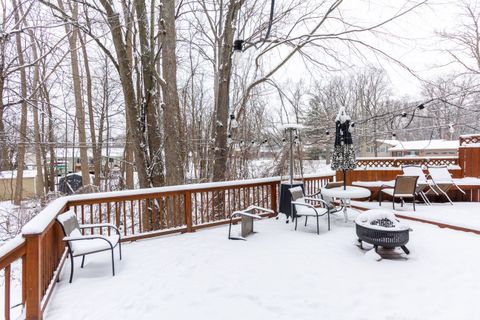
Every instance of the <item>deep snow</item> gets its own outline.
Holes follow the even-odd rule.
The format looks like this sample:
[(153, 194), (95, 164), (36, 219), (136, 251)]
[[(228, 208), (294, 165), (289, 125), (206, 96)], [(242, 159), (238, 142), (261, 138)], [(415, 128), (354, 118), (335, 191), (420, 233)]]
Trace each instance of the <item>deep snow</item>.
[(332, 224), (332, 230), (328, 232), (325, 219), (321, 221), (321, 231), (319, 236), (312, 220), (306, 228), (300, 222), (297, 231), (293, 231), (293, 224), (285, 224), (283, 218), (259, 221), (255, 225), (257, 233), (249, 237), (247, 241), (227, 241), (228, 226), (212, 228), (193, 233), (140, 241), (123, 245), (123, 261), (116, 259), (117, 275), (112, 278), (108, 252), (87, 257), (85, 268), (80, 270), (78, 258), (73, 284), (68, 283), (69, 263), (67, 262), (47, 309), (45, 319), (212, 319), (336, 319), (396, 319), (478, 319), (477, 301), (480, 294), (480, 284), (477, 280), (480, 260), (480, 236), (436, 227), (428, 224), (406, 221), (413, 229), (408, 246), (412, 253), (406, 258), (396, 249), (396, 259), (384, 259), (378, 263), (357, 246), (353, 222), (344, 224), (342, 214), (337, 214)]

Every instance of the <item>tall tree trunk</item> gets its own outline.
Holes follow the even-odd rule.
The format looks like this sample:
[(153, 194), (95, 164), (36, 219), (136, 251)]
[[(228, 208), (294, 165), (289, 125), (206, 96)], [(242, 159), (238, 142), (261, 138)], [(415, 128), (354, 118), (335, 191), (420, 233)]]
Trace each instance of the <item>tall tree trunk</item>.
[(0, 58), (2, 61), (0, 64), (0, 171), (7, 170), (11, 170), (11, 161), (9, 157), (8, 146), (5, 129), (3, 117), (4, 117), (4, 106), (3, 102), (4, 80), (2, 75), (3, 73), (3, 58)]
[[(52, 109), (50, 99), (50, 97), (45, 80), (42, 82), (43, 96), (45, 100), (46, 110), (48, 120), (47, 131), (47, 136), (49, 156), (50, 161), (49, 166), (50, 170), (49, 175), (49, 190), (53, 192), (55, 189), (55, 177), (56, 173), (55, 171), (54, 164), (56, 164), (56, 157), (54, 148), (54, 144), (56, 141), (54, 135), (54, 129)], [(67, 169), (66, 167), (67, 163), (65, 159), (65, 170)]]
[(158, 103), (158, 94), (156, 89), (155, 72), (155, 55), (153, 39), (149, 33), (149, 22), (147, 18), (147, 14), (144, 0), (136, 0), (135, 5), (137, 18), (138, 32), (138, 36), (140, 47), (143, 87), (143, 94), (140, 108), (143, 109), (147, 119), (147, 132), (150, 161), (149, 173), (153, 186), (160, 186), (164, 184), (163, 165), (161, 147), (160, 131), (158, 125), (158, 113), (157, 109)]
[(147, 145), (141, 130), (141, 125), (138, 112), (132, 75), (132, 69), (129, 58), (127, 54), (126, 47), (123, 37), (122, 28), (118, 13), (116, 13), (108, 0), (100, 0), (101, 3), (105, 10), (107, 15), (107, 19), (112, 35), (112, 39), (116, 52), (118, 63), (118, 68), (124, 96), (128, 125), (132, 131), (132, 136), (134, 141), (135, 161), (138, 173), (140, 188), (146, 188), (151, 186), (151, 181), (149, 181), (147, 173), (147, 167), (149, 166), (148, 159), (146, 155), (146, 151)]
[[(32, 98), (32, 109), (34, 124), (33, 122), (34, 128), (35, 154), (36, 170), (36, 185), (35, 189), (36, 193), (36, 196), (41, 198), (41, 203), (44, 204), (44, 180), (43, 169), (42, 156), (43, 152), (41, 144), (40, 129), (39, 117), (38, 112), (38, 99), (40, 95), (38, 90), (39, 85), (40, 71), (39, 73), (40, 62), (36, 60), (38, 60), (38, 54), (34, 34), (32, 29), (28, 30), (31, 42), (31, 48), (33, 59), (36, 62), (34, 68), (33, 81), (31, 89), (33, 93)], [(20, 11), (23, 16), (23, 11), (20, 6)]]
[[(134, 154), (132, 130), (126, 125), (126, 140), (124, 154), (124, 160), (125, 186), (128, 189), (134, 189)], [(126, 41), (126, 53), (130, 64), (132, 64), (133, 58), (133, 37), (132, 28), (131, 15), (130, 11), (135, 9), (130, 9), (128, 5), (125, 1), (122, 1), (122, 5), (124, 13), (126, 24), (125, 32), (126, 36), (125, 43)], [(127, 118), (127, 123), (131, 123), (130, 122)], [(128, 116), (126, 113), (126, 117)]]
[(179, 100), (177, 86), (177, 62), (176, 55), (175, 0), (164, 0), (161, 12), (161, 18), (163, 19), (165, 31), (163, 40), (162, 57), (162, 65), (163, 77), (167, 81), (162, 85), (163, 101), (163, 127), (164, 131), (165, 163), (166, 170), (165, 179), (167, 185), (179, 184), (183, 184), (185, 180), (184, 168), (185, 166), (185, 141), (182, 115), (180, 111)]
[[(72, 27), (65, 23), (65, 31), (68, 35), (71, 64), (71, 68), (75, 102), (76, 118), (78, 132), (80, 155), (80, 159), (82, 178), (83, 185), (87, 185), (90, 184), (89, 166), (88, 157), (88, 151), (86, 141), (85, 116), (82, 98), (82, 91), (80, 74), (77, 48), (79, 31), (77, 27)], [(77, 20), (78, 14), (78, 4), (75, 2), (72, 9), (72, 19)], [(58, 0), (58, 6), (64, 11), (63, 0)]]
[[(15, 35), (16, 43), (16, 48), (20, 73), (20, 78), (21, 96), (22, 100), (21, 105), (21, 116), (19, 133), (20, 139), (17, 151), (17, 172), (14, 199), (14, 205), (20, 205), (23, 197), (23, 174), (25, 163), (26, 140), (27, 122), (28, 111), (27, 104), (27, 84), (25, 66), (24, 68), (25, 63), (24, 59), (20, 33), (18, 31)], [(16, 0), (12, 0), (15, 8), (14, 11), (14, 16), (15, 22), (18, 26), (20, 22), (19, 12)]]
[(87, 99), (88, 113), (89, 117), (90, 137), (92, 145), (93, 160), (94, 168), (94, 185), (99, 186), (100, 184), (101, 157), (101, 149), (98, 149), (95, 130), (94, 112), (93, 107), (92, 85), (92, 81), (86, 45), (86, 41), (80, 36), (79, 38), (82, 49), (84, 68), (85, 66), (86, 85)]
[(228, 152), (227, 137), (227, 131), (229, 111), (229, 102), (230, 84), (232, 65), (232, 50), (235, 30), (234, 26), (237, 14), (243, 4), (243, 0), (240, 1), (230, 0), (224, 24), (221, 41), (218, 45), (219, 59), (216, 72), (217, 76), (216, 80), (218, 84), (215, 101), (215, 108), (213, 128), (214, 136), (214, 156), (213, 181), (222, 181), (226, 179)]

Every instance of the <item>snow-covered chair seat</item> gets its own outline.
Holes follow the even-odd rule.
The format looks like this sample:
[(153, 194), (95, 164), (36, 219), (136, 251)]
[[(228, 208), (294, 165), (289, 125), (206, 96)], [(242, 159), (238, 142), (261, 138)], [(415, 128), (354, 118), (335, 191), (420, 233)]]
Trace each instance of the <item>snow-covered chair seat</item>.
[[(295, 229), (297, 231), (298, 217), (305, 216), (305, 226), (307, 225), (308, 217), (316, 217), (317, 223), (317, 234), (319, 234), (319, 217), (323, 216), (326, 214), (328, 218), (328, 230), (330, 230), (330, 209), (327, 202), (322, 199), (313, 197), (306, 197), (303, 192), (302, 188), (298, 186), (298, 187), (291, 188), (289, 189), (292, 195), (292, 203), (295, 207), (296, 212), (294, 216), (295, 222)], [(311, 204), (313, 202), (319, 203), (322, 207), (317, 207)]]
[[(64, 234), (63, 242), (64, 240), (66, 242), (71, 262), (70, 284), (72, 282), (74, 270), (74, 257), (82, 256), (82, 260), (81, 267), (83, 268), (85, 260), (85, 255), (104, 251), (111, 250), (112, 266), (112, 272), (115, 276), (114, 255), (114, 249), (118, 244), (119, 250), (120, 261), (122, 257), (121, 250), (121, 236), (117, 227), (109, 223), (95, 224), (89, 224), (79, 225), (77, 218), (73, 209), (66, 212), (57, 216), (56, 220), (60, 225)], [(91, 228), (105, 228), (114, 229), (116, 233), (109, 236), (99, 235), (83, 235), (81, 232), (82, 229)]]

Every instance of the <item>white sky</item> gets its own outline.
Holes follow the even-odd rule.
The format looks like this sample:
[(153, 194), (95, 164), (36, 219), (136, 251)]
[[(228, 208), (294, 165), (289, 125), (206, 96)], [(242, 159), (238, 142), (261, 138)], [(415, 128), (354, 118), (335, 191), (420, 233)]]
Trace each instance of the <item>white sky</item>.
[[(459, 22), (459, 7), (460, 1), (450, 0), (429, 0), (428, 4), (391, 23), (383, 31), (390, 33), (383, 38), (369, 36), (365, 36), (368, 42), (388, 53), (405, 64), (421, 78), (428, 80), (432, 80), (437, 76), (454, 70), (455, 66), (440, 67), (451, 61), (446, 54), (441, 51), (441, 45), (435, 32), (452, 30)], [(395, 63), (369, 53), (365, 53), (365, 59), (353, 63), (359, 67), (368, 64), (372, 64), (378, 67), (383, 67), (387, 72), (392, 84), (393, 96), (400, 97), (406, 95), (416, 99), (420, 97), (421, 82), (405, 69)], [(405, 4), (403, 0), (387, 1), (383, 0), (347, 0), (342, 5), (342, 15), (348, 19), (364, 25), (368, 23), (372, 23), (388, 16), (393, 12), (399, 9), (400, 4)], [(295, 81), (302, 77), (307, 83), (321, 76), (318, 72), (301, 68), (302, 63), (300, 58), (296, 57), (283, 69), (281, 74), (277, 75), (277, 79), (290, 79)], [(344, 54), (353, 61), (359, 59), (354, 55)], [(323, 73), (323, 76), (335, 76), (335, 72)]]

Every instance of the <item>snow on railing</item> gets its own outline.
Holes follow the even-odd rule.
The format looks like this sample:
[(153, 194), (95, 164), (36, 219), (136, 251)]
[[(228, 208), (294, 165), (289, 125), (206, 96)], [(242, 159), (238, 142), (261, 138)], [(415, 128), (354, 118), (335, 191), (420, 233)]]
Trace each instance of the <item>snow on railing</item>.
[(372, 168), (379, 168), (383, 167), (388, 168), (398, 168), (404, 165), (420, 165), (425, 166), (458, 165), (458, 156), (443, 156), (439, 157), (435, 156), (421, 157), (416, 156), (414, 157), (373, 157), (357, 158), (356, 161), (357, 167)]
[[(4, 270), (4, 319), (8, 320), (11, 319), (11, 302), (12, 288), (11, 284), (12, 276), (12, 264), (20, 260), (24, 261), (24, 259), (26, 252), (25, 240), (20, 234), (14, 238), (8, 241), (0, 247), (0, 270)], [(24, 277), (22, 277), (22, 304), (24, 304), (24, 299), (26, 290)]]

